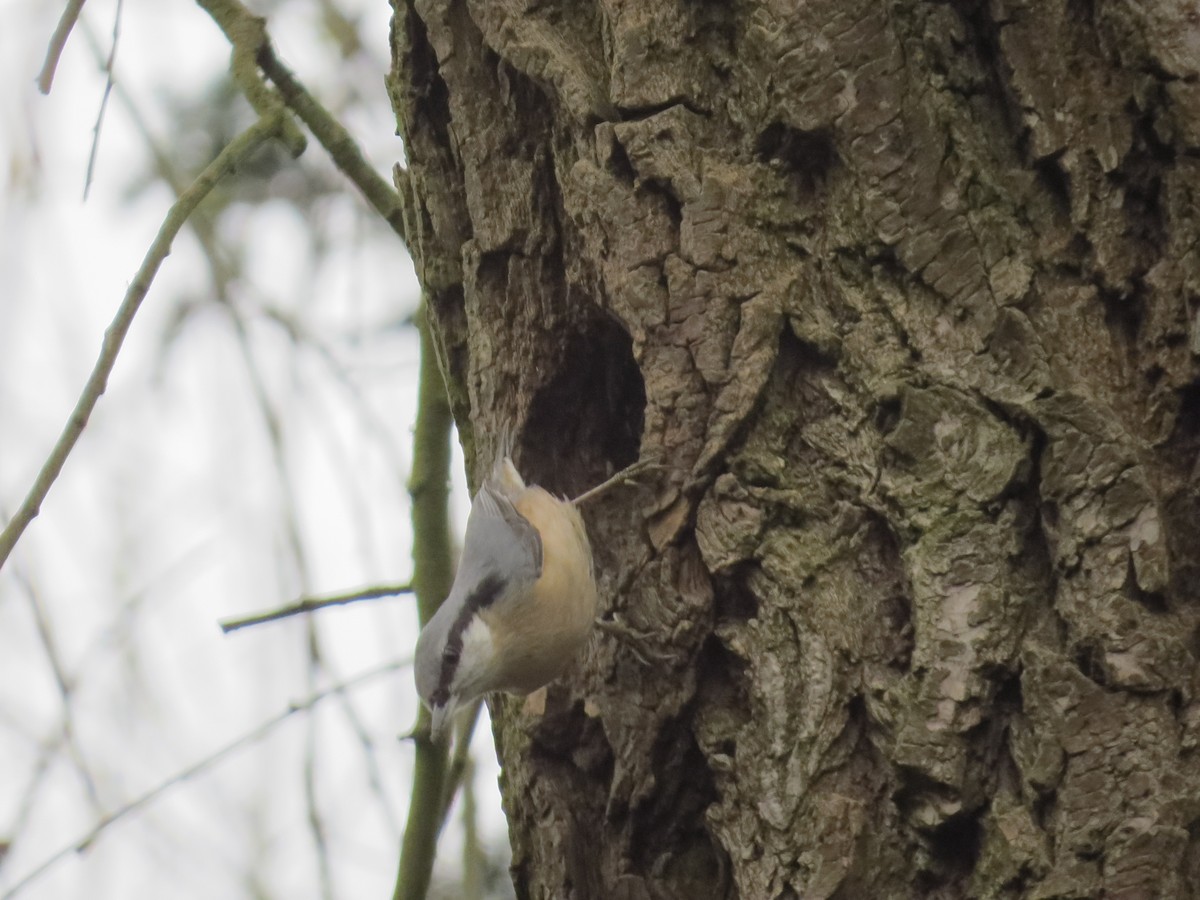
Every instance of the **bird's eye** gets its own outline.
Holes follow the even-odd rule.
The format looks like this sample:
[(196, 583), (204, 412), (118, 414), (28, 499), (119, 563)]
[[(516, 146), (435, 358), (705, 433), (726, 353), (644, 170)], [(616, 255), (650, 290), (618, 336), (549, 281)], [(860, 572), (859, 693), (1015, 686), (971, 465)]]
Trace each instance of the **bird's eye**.
[(451, 664), (455, 664), (459, 661), (461, 653), (460, 649), (456, 647), (447, 647), (443, 654), (443, 659), (445, 663)]

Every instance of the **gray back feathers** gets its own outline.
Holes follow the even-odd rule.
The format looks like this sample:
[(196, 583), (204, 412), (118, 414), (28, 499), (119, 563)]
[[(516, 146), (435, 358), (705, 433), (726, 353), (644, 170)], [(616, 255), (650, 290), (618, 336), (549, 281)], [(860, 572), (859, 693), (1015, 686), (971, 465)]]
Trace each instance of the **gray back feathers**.
[(504, 493), (500, 485), (490, 479), (482, 487), (474, 501), (468, 521), (460, 566), (478, 564), (481, 568), (500, 574), (513, 581), (535, 581), (540, 574), (542, 563), (542, 546), (540, 536), (530, 522), (516, 510), (512, 499)]

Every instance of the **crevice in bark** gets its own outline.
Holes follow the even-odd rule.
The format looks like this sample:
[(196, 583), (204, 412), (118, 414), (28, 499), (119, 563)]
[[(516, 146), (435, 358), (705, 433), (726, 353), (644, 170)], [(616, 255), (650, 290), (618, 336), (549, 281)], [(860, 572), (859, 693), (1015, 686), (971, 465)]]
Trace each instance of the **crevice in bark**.
[(948, 883), (964, 880), (972, 873), (979, 858), (982, 844), (983, 830), (981, 821), (982, 809), (954, 815), (932, 830), (928, 838), (931, 858), (937, 868), (936, 873), (922, 873), (937, 880), (928, 887), (942, 886)]
[(890, 669), (903, 674), (910, 673), (915, 645), (912, 592), (901, 556), (900, 541), (887, 519), (875, 510), (863, 508), (863, 514), (867, 522), (860, 541), (863, 550), (860, 554), (864, 577), (868, 582), (881, 588), (876, 614), (878, 619), (877, 640), (882, 659)]
[(873, 420), (876, 428), (882, 437), (888, 435), (900, 422), (902, 407), (901, 399), (898, 394), (890, 396), (878, 398), (875, 408)]
[(760, 133), (756, 142), (756, 152), (761, 162), (777, 164), (799, 188), (803, 196), (812, 195), (840, 162), (831, 131), (827, 129), (806, 131), (778, 121), (770, 125)]
[(435, 337), (453, 417), (465, 445), (474, 446), (473, 425), (470, 418), (470, 402), (464, 389), (469, 371), (469, 347), (465, 341), (445, 341), (445, 335), (460, 335), (466, 332), (463, 286), (460, 281), (441, 289), (427, 291), (426, 296), (431, 308), (436, 314), (436, 319), (431, 318), (431, 326), (436, 322)]
[(620, 181), (631, 186), (637, 182), (637, 173), (623, 144), (613, 133), (609, 142), (610, 146), (606, 161), (606, 169)]
[(421, 127), (432, 128), (431, 143), (444, 147), (452, 146), (449, 134), (451, 117), (449, 105), (449, 91), (441, 75), (437, 57), (429, 40), (426, 25), (410, 2), (405, 7), (406, 29), (410, 39), (408, 86), (414, 88), (416, 107), (422, 115)]
[[(1038, 584), (1046, 587), (1045, 601), (1051, 612), (1058, 575), (1053, 561), (1056, 557), (1055, 548), (1055, 535), (1060, 525), (1060, 515), (1057, 503), (1045, 494), (1043, 487), (1043, 466), (1049, 439), (1044, 429), (1034, 419), (1028, 419), (1027, 423), (1030, 430), (1030, 471), (1025, 501), (1029, 510), (1029, 524), (1025, 531), (1023, 560)], [(1042, 610), (1030, 610), (1031, 617), (1038, 615)]]
[(913, 652), (915, 645), (915, 636), (912, 624), (912, 601), (906, 593), (898, 592), (889, 597), (889, 603), (884, 612), (884, 620), (888, 633), (894, 635), (895, 649), (888, 663), (892, 668), (901, 673), (911, 673)]
[(663, 201), (664, 209), (672, 223), (676, 232), (681, 228), (683, 219), (683, 206), (681, 201), (676, 195), (672, 185), (668, 182), (655, 179), (645, 179), (639, 184), (642, 189), (653, 193)]
[[(1200, 535), (1200, 380), (1176, 390), (1177, 409), (1171, 433), (1160, 449), (1159, 456), (1169, 468), (1173, 478), (1181, 487), (1162, 507), (1163, 522), (1166, 529), (1171, 572), (1169, 591), (1179, 608), (1194, 609), (1200, 601), (1200, 557), (1196, 552), (1196, 535)], [(1200, 659), (1200, 631), (1193, 653)]]
[(681, 94), (671, 96), (659, 102), (644, 105), (620, 107), (620, 122), (636, 122), (651, 118), (675, 107), (681, 107), (694, 114), (706, 118), (712, 115), (711, 111), (697, 106), (694, 99)]
[(1200, 894), (1200, 818), (1196, 818), (1188, 827), (1188, 849), (1184, 857), (1187, 861), (1187, 868), (1184, 874), (1185, 882), (1190, 889), (1193, 895)]
[(1113, 345), (1126, 355), (1136, 346), (1142, 321), (1143, 302), (1141, 296), (1143, 292), (1136, 283), (1123, 289), (1106, 288), (1099, 280), (1096, 286), (1098, 296), (1103, 305), (1105, 322), (1113, 339)]
[(1156, 592), (1149, 592), (1141, 588), (1138, 583), (1133, 556), (1130, 555), (1127, 568), (1127, 575), (1123, 587), (1124, 596), (1132, 602), (1138, 604), (1154, 615), (1167, 615), (1172, 612), (1167, 598), (1164, 594)]
[[(705, 641), (697, 655), (696, 668), (700, 678), (699, 693), (716, 707), (728, 711), (733, 720), (743, 722), (749, 718), (749, 702), (747, 662), (733, 652), (715, 635), (710, 635)], [(720, 745), (713, 748), (714, 752), (726, 755), (732, 758), (736, 756), (736, 740), (727, 737)]]
[(1071, 49), (1084, 51), (1087, 58), (1097, 62), (1103, 58), (1095, 0), (1065, 0), (1065, 13), (1064, 20), (1072, 23), (1072, 28), (1075, 46)]
[[(548, 697), (545, 712), (537, 721), (530, 744), (530, 754), (545, 771), (560, 770), (565, 766), (592, 778), (611, 779), (614, 758), (612, 749), (598, 720), (586, 715), (581, 700), (561, 706), (556, 705), (553, 697)], [(581, 748), (587, 748), (587, 752), (581, 754)]]
[(728, 576), (719, 578), (715, 585), (715, 617), (718, 622), (743, 622), (757, 617), (759, 609), (759, 598), (749, 586), (751, 564), (742, 564), (730, 572)]
[(1000, 34), (1004, 24), (993, 17), (994, 6), (984, 0), (974, 0), (974, 2), (953, 5), (952, 9), (959, 17), (964, 29), (966, 46), (973, 52), (984, 80), (975, 93), (994, 103), (1001, 114), (1007, 132), (1013, 136), (1013, 152), (1019, 151), (1026, 128), (1022, 120), (1018, 99), (1011, 84), (1012, 70), (1001, 48)]
[(898, 765), (896, 769), (896, 785), (891, 800), (903, 819), (911, 823), (913, 811), (925, 808), (930, 805), (929, 801), (953, 803), (958, 801), (958, 793), (954, 788), (936, 781), (928, 775), (926, 771), (909, 765)]
[(738, 17), (746, 12), (746, 8), (743, 4), (721, 0), (684, 0), (683, 5), (690, 17), (694, 40), (707, 46), (708, 52), (701, 55), (719, 72), (725, 72), (727, 62), (737, 59), (737, 48), (736, 39), (739, 28)]
[(1082, 675), (1100, 687), (1108, 690), (1109, 680), (1104, 667), (1104, 649), (1091, 641), (1081, 641), (1072, 649), (1072, 655), (1076, 667)]
[(983, 834), (981, 818), (987, 808), (964, 809), (951, 814), (935, 825), (925, 826), (913, 819), (918, 812), (941, 804), (956, 805), (962, 802), (956, 789), (935, 782), (922, 771), (906, 766), (898, 768), (899, 787), (893, 792), (893, 803), (913, 834), (913, 839), (920, 850), (913, 859), (913, 883), (923, 896), (936, 896), (947, 890), (950, 896), (959, 896), (957, 888), (969, 879), (980, 856)]
[(1198, 660), (1200, 660), (1200, 624), (1191, 633), (1189, 644), (1189, 648), (1193, 656)]
[(1129, 236), (1140, 243), (1144, 256), (1135, 270), (1136, 275), (1144, 274), (1161, 255), (1168, 242), (1162, 199), (1162, 181), (1163, 167), (1173, 159), (1173, 150), (1157, 143), (1152, 131), (1152, 125), (1144, 124), (1135, 133), (1138, 139), (1134, 149), (1126, 159), (1122, 168), (1122, 174), (1125, 180), (1122, 210), (1129, 222)]
[(803, 458), (811, 458), (815, 461), (821, 452), (803, 443), (801, 436), (803, 426), (834, 414), (836, 406), (822, 384), (822, 379), (837, 369), (837, 359), (816, 345), (797, 336), (790, 327), (782, 327), (779, 336), (779, 347), (774, 370), (763, 396), (771, 395), (773, 387), (789, 394), (798, 412), (789, 434), (789, 449), (797, 454), (789, 456), (793, 465), (800, 465)]
[[(1062, 221), (1069, 221), (1071, 213), (1071, 194), (1072, 186), (1071, 175), (1062, 164), (1062, 150), (1048, 156), (1032, 160), (1031, 166), (1034, 176), (1045, 194), (1052, 202), (1054, 211)], [(1072, 254), (1072, 248), (1068, 247), (1066, 256), (1079, 258), (1085, 255), (1077, 246)], [(1026, 150), (1025, 156), (1030, 155), (1030, 151)], [(1082, 236), (1076, 236), (1077, 241)]]

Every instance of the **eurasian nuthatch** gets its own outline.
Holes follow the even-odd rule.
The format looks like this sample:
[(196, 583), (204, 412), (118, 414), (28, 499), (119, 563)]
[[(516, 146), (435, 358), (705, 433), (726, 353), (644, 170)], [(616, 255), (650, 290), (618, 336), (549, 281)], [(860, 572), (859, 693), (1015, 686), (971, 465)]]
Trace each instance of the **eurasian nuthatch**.
[(560, 675), (583, 647), (596, 618), (597, 596), (590, 544), (577, 505), (641, 467), (635, 466), (573, 501), (558, 499), (540, 487), (526, 485), (509, 457), (503, 455), (476, 495), (469, 515), (460, 562), (449, 594), (419, 635), (414, 664), (417, 689), (423, 703), (431, 710), (433, 740), (441, 740), (458, 707), (495, 690), (528, 695)]

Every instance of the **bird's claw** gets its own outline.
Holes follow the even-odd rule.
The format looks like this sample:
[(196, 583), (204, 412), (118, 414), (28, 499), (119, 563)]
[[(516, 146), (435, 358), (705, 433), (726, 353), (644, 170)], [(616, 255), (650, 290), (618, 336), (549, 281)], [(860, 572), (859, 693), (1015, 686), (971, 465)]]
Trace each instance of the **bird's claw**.
[(597, 618), (596, 625), (600, 630), (619, 639), (642, 664), (649, 667), (656, 663), (665, 664), (671, 660), (671, 655), (652, 646), (655, 635), (652, 631), (641, 631), (615, 619)]

